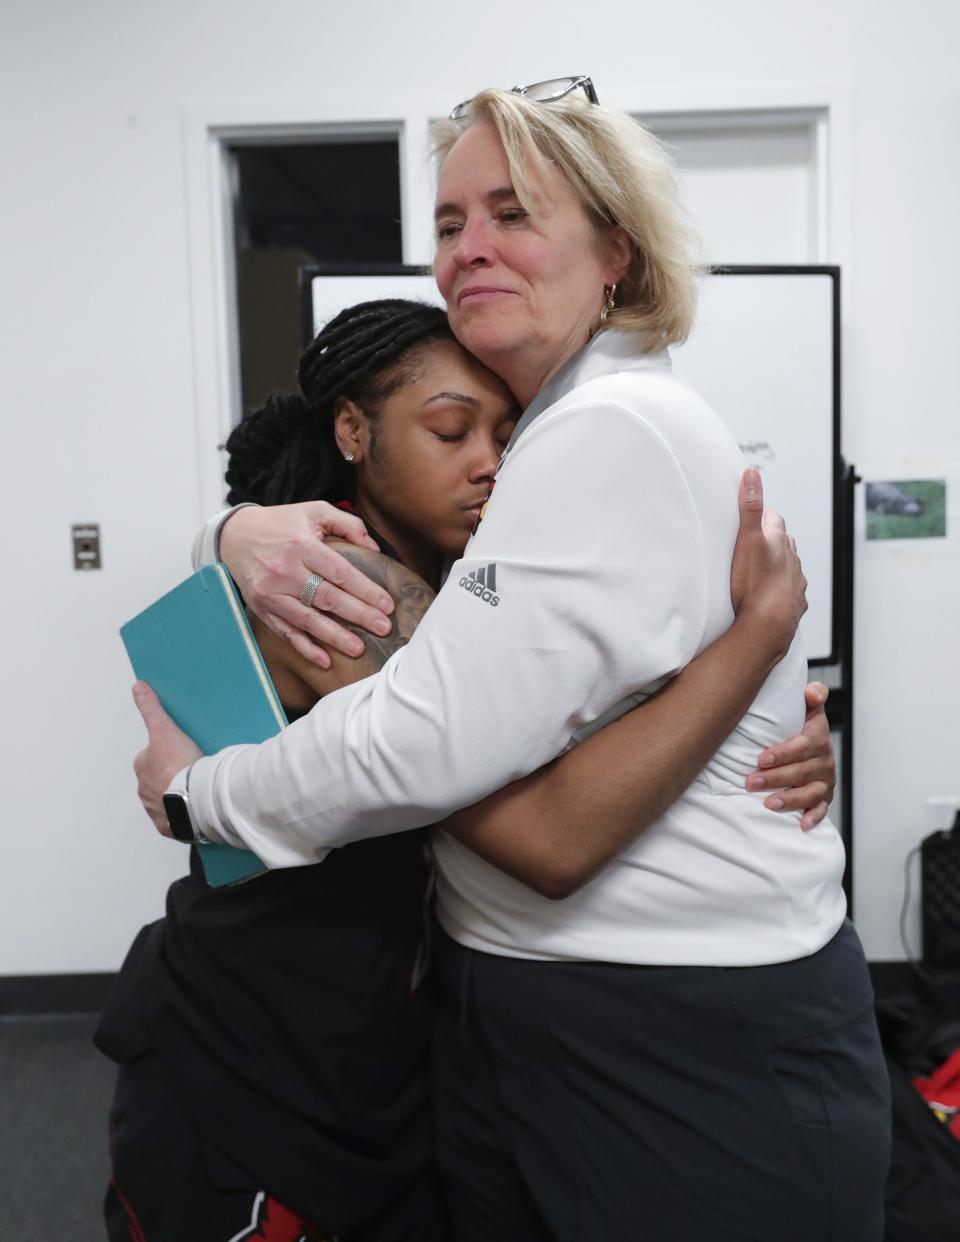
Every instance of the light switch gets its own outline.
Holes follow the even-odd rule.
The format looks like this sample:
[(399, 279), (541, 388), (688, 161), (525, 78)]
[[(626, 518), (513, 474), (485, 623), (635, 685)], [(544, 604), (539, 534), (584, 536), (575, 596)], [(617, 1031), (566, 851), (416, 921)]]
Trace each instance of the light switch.
[(80, 570), (91, 570), (101, 568), (100, 531), (99, 524), (73, 524), (72, 529), (74, 568)]

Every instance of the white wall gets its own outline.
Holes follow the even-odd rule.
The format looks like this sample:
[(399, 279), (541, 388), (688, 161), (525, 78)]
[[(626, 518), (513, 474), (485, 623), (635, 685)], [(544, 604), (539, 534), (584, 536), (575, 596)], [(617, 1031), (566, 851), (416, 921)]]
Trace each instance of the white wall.
[[(555, 0), (548, 13), (499, 0), (450, 13), (427, 3), (324, 5), (295, 0), (243, 6), (219, 0), (5, 2), (0, 23), (3, 293), (0, 316), (5, 474), (0, 513), (5, 540), (0, 974), (114, 969), (139, 923), (161, 913), (163, 888), (184, 864), (179, 848), (153, 838), (135, 800), (129, 764), (142, 736), (128, 697), (129, 674), (116, 632), (118, 624), (186, 570), (188, 538), (201, 516), (201, 470), (196, 452), (198, 374), (193, 349), (197, 272), (189, 271), (183, 105), (243, 98), (269, 112), (282, 99), (312, 100), (318, 114), (363, 116), (371, 93), (416, 100), (416, 109), (439, 112), (488, 82), (511, 84), (571, 71), (592, 72), (602, 96), (621, 99), (638, 85), (693, 98), (706, 84), (725, 90), (832, 82), (852, 100), (849, 171), (832, 187), (853, 228), (836, 230), (828, 257), (847, 269), (845, 451), (853, 460), (932, 464), (960, 457), (960, 313), (954, 287), (958, 269), (958, 12), (953, 4), (813, 0), (801, 6), (757, 0), (683, 0), (669, 7), (610, 2), (592, 15), (579, 1)], [(872, 958), (900, 957), (895, 928), (904, 854), (921, 832), (923, 797), (958, 787), (954, 710), (960, 688), (955, 649), (960, 600), (956, 560), (929, 559), (920, 548), (905, 557), (864, 561), (858, 579), (856, 887), (860, 927)], [(99, 521), (103, 528), (104, 570), (83, 576), (69, 568), (69, 527), (73, 521)], [(423, 260), (425, 227), (409, 231), (409, 260)]]

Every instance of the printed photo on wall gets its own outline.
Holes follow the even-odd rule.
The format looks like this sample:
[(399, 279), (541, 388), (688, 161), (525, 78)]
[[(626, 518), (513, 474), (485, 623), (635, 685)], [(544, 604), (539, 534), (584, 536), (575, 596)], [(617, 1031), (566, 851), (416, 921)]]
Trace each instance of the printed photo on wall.
[(865, 493), (866, 523), (865, 536), (868, 541), (945, 538), (947, 534), (947, 479), (925, 478), (867, 481)]

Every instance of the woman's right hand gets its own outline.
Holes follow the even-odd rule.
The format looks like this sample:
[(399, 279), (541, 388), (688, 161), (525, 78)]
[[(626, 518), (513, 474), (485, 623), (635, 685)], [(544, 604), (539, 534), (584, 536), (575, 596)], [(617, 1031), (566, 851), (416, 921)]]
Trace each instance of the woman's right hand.
[(762, 479), (758, 470), (750, 468), (742, 475), (740, 485), (740, 528), (734, 552), (731, 570), (731, 599), (738, 619), (755, 620), (759, 642), (770, 643), (771, 655), (779, 659), (786, 655), (807, 606), (806, 593), (807, 584), (797, 552), (795, 540), (787, 534), (783, 520), (778, 514), (763, 509)]
[[(363, 640), (336, 621), (335, 617), (373, 634), (387, 635), (392, 627), (388, 617), (395, 607), (391, 596), (323, 542), (327, 536), (337, 536), (361, 547), (379, 550), (360, 519), (325, 502), (315, 501), (281, 506), (240, 508), (228, 518), (220, 533), (220, 559), (227, 565), (248, 607), (270, 629), (288, 640), (300, 654), (323, 669), (331, 664), (324, 645), (353, 657), (364, 653)], [(324, 580), (314, 595), (312, 607), (305, 607), (300, 597), (308, 578), (315, 573)]]

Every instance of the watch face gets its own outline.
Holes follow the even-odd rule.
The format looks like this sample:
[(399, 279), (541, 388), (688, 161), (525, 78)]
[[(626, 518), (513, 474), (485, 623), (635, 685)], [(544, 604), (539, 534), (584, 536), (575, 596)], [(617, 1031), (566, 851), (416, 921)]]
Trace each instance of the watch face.
[(181, 794), (173, 793), (163, 795), (163, 803), (174, 839), (183, 842), (193, 842), (195, 836), (192, 823), (189, 814), (187, 799)]

